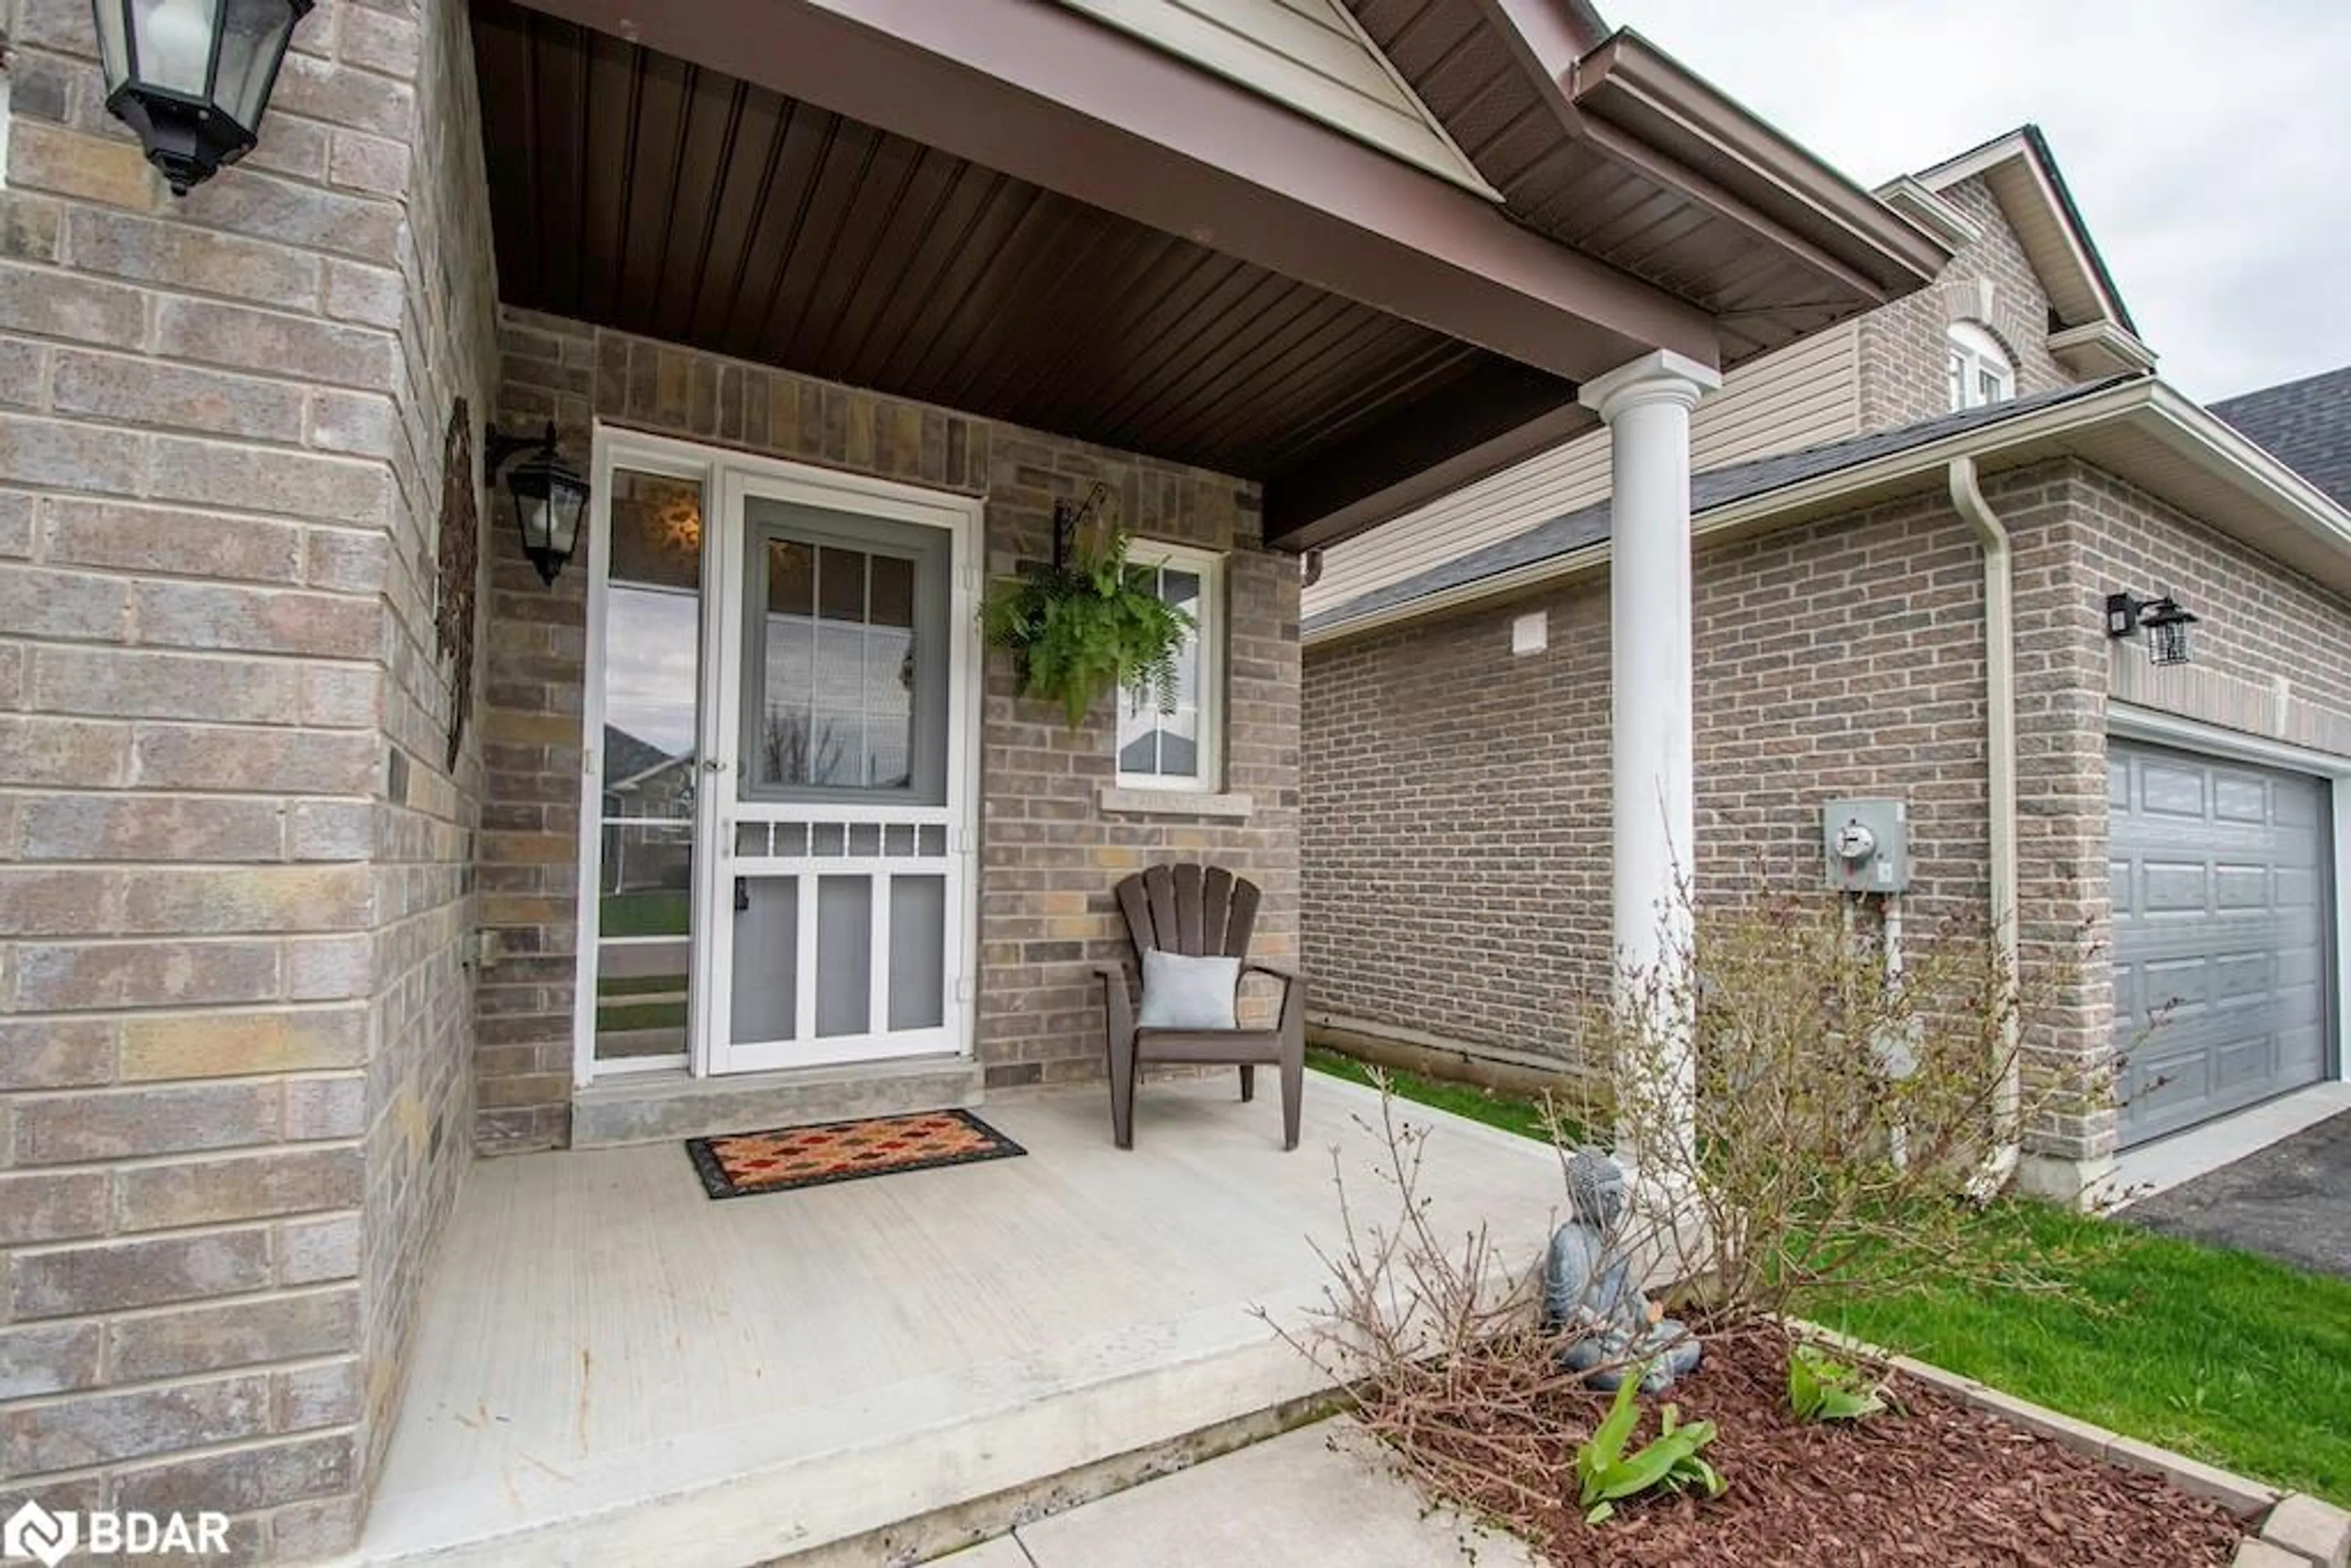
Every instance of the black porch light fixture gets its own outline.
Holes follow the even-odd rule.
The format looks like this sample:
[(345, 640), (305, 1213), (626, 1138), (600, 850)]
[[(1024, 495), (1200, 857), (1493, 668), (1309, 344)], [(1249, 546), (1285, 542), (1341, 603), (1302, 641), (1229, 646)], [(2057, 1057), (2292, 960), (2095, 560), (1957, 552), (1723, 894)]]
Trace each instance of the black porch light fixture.
[(176, 195), (183, 195), (252, 149), (291, 34), (316, 0), (92, 0), (110, 111), (136, 130), (151, 162), (163, 174)]
[(2168, 590), (2156, 599), (2143, 600), (2126, 591), (2106, 595), (2106, 630), (2110, 638), (2119, 639), (2144, 633), (2149, 662), (2157, 665), (2180, 665), (2191, 662), (2189, 628), (2199, 622), (2199, 618), (2182, 608)]
[(493, 481), (500, 468), (508, 465), (506, 484), (512, 498), (523, 549), (545, 583), (551, 586), (576, 549), (590, 492), (587, 481), (560, 454), (555, 424), (550, 420), (542, 435), (509, 435), (492, 429), (487, 435), (485, 454), (487, 471)]

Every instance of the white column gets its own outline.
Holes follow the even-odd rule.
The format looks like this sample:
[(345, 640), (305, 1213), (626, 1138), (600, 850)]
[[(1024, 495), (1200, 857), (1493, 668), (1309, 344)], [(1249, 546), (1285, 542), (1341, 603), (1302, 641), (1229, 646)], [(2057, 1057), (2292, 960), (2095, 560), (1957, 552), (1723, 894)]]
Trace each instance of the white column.
[[(1610, 428), (1613, 474), (1611, 590), (1614, 941), (1621, 973), (1645, 977), (1659, 996), (1687, 996), (1679, 961), (1687, 951), (1687, 904), (1682, 890), (1693, 870), (1695, 843), (1689, 413), (1701, 396), (1720, 385), (1719, 372), (1670, 351), (1659, 350), (1583, 384), (1579, 396)], [(1694, 1071), (1687, 1019), (1667, 1009), (1656, 1019), (1653, 1082), (1687, 1134)]]

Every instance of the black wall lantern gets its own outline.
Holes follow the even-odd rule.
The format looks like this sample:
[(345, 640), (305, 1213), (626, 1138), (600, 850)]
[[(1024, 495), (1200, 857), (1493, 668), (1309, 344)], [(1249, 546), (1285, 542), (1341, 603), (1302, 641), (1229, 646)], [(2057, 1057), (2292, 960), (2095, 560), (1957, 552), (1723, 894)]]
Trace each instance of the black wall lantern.
[(2190, 663), (2189, 630), (2199, 619), (2181, 607), (2168, 591), (2154, 600), (2142, 600), (2126, 591), (2109, 593), (2106, 600), (2106, 629), (2110, 638), (2123, 638), (2144, 633), (2149, 662), (2158, 665), (2178, 665)]
[(313, 7), (314, 0), (93, 0), (110, 111), (136, 130), (149, 157), (180, 196), (252, 149), (293, 28)]
[(576, 549), (590, 497), (589, 483), (560, 455), (555, 425), (550, 420), (541, 436), (511, 436), (492, 429), (487, 435), (485, 456), (491, 478), (510, 461), (506, 484), (513, 500), (524, 553), (550, 587)]

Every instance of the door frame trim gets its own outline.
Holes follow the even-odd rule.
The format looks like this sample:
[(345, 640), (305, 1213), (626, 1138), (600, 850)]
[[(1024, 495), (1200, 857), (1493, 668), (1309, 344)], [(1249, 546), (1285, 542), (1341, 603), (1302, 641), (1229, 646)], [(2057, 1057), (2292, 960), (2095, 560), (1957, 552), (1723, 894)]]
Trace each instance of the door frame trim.
[(2333, 959), (2327, 1007), (2328, 1064), (2320, 1081), (2351, 1081), (2351, 1050), (2346, 1050), (2345, 1001), (2351, 997), (2351, 942), (2346, 942), (2345, 894), (2351, 886), (2351, 757), (2328, 753), (2109, 698), (2106, 719), (2107, 738), (2152, 745), (2319, 778), (2329, 783), (2331, 872), (2325, 925)]
[[(950, 644), (948, 766), (951, 788), (960, 779), (967, 792), (962, 825), (951, 829), (950, 852), (965, 860), (961, 908), (950, 911), (963, 936), (958, 974), (947, 977), (961, 1038), (958, 1054), (967, 1058), (976, 1052), (979, 887), (977, 829), (983, 803), (980, 763), (984, 706), (983, 650), (975, 609), (985, 549), (985, 498), (615, 425), (599, 418), (592, 423), (585, 642), (583, 650), (580, 783), (572, 1019), (573, 1087), (585, 1088), (600, 1077), (594, 1053), (594, 992), (586, 977), (599, 939), (597, 889), (601, 851), (601, 779), (593, 737), (601, 734), (605, 706), (602, 673), (608, 593), (613, 470), (622, 467), (699, 482), (703, 487), (705, 542), (711, 536), (710, 508), (727, 505), (731, 477), (757, 479), (766, 494), (786, 491), (831, 510), (859, 511), (946, 528), (953, 537), (950, 619), (960, 625)], [(705, 998), (691, 1006), (687, 1053), (602, 1071), (606, 1079), (636, 1071), (708, 1071), (701, 1025)], [(718, 550), (704, 549), (701, 590), (705, 612), (723, 585)], [(706, 711), (717, 682), (715, 660), (704, 657), (698, 669), (697, 704)], [(714, 815), (697, 809), (694, 830), (695, 862), (702, 864)]]
[[(834, 1044), (816, 1028), (818, 925), (815, 887), (826, 874), (817, 863), (801, 869), (798, 965), (801, 977), (799, 1032), (789, 1041), (728, 1045), (710, 1009), (726, 1006), (737, 944), (734, 938), (695, 946), (700, 986), (691, 1040), (693, 1071), (707, 1078), (811, 1066), (850, 1070), (861, 1061), (885, 1062), (913, 1055), (971, 1057), (974, 1048), (977, 856), (971, 852), (980, 812), (977, 740), (982, 654), (974, 588), (982, 536), (979, 501), (880, 481), (842, 483), (850, 476), (800, 465), (728, 464), (721, 468), (719, 518), (705, 533), (718, 547), (705, 554), (706, 576), (718, 586), (706, 606), (705, 630), (714, 628), (722, 656), (706, 661), (705, 739), (732, 734), (730, 746), (713, 748), (712, 798), (729, 806), (697, 821), (705, 869), (732, 858), (725, 818), (741, 818), (747, 807), (736, 798), (744, 773), (744, 683), (747, 652), (745, 561), (752, 535), (751, 501), (771, 501), (877, 524), (937, 529), (947, 535), (945, 733), (942, 805), (910, 808), (944, 814), (947, 836), (946, 870), (958, 906), (947, 911), (950, 966), (941, 974), (943, 1020), (927, 1040), (893, 1040), (885, 1022), (872, 1019), (865, 1045)], [(838, 821), (888, 821), (909, 808), (904, 801), (852, 800), (798, 802), (800, 810)], [(883, 986), (890, 957), (880, 946), (886, 883), (877, 876), (873, 886), (874, 939), (872, 981)], [(714, 875), (697, 895), (698, 909), (713, 932), (726, 916), (721, 881)], [(781, 1051), (789, 1061), (718, 1065), (730, 1052), (752, 1056)], [(785, 802), (750, 802), (785, 810)]]

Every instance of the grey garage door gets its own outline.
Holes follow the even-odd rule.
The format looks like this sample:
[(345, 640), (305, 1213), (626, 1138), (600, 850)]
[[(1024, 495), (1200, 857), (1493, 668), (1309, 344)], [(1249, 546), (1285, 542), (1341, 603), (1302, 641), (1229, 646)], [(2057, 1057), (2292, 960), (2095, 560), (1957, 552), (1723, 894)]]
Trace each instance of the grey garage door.
[(2158, 747), (2115, 742), (2109, 749), (2110, 841), (2117, 1042), (2127, 1056), (2121, 1140), (2139, 1143), (2312, 1082), (2326, 1070), (2331, 903), (2328, 784), (2309, 776), (2219, 761)]

